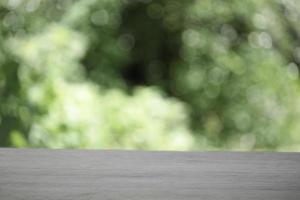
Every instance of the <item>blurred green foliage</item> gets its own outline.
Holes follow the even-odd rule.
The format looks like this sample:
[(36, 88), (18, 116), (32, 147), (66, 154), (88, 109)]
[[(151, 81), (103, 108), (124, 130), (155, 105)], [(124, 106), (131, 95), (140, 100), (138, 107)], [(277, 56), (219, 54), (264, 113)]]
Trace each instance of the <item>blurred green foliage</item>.
[(195, 150), (199, 149), (300, 151), (300, 106), (299, 102), (300, 30), (298, 23), (300, 16), (300, 3), (296, 0), (263, 0), (259, 1), (245, 0), (186, 0), (63, 0), (2, 0), (0, 4), (0, 146), (67, 148), (108, 148), (166, 150)]

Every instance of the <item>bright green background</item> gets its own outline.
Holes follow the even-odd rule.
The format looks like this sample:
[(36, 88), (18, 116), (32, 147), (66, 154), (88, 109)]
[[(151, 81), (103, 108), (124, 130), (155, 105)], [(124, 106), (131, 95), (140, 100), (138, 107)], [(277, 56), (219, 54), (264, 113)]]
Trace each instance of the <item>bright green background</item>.
[(300, 91), (298, 78), (300, 62), (300, 1), (293, 0), (126, 0), (3, 0), (0, 3), (0, 146), (66, 148), (98, 148), (164, 150), (257, 150), (300, 151)]

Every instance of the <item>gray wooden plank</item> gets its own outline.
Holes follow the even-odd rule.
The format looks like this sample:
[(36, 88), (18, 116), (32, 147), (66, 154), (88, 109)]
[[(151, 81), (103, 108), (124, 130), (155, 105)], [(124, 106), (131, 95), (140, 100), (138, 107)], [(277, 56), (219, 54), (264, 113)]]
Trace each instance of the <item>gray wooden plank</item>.
[(241, 153), (209, 152), (205, 153), (193, 152), (143, 152), (135, 151), (59, 150), (0, 149), (0, 200), (142, 200), (248, 200), (300, 200), (300, 154), (296, 153)]

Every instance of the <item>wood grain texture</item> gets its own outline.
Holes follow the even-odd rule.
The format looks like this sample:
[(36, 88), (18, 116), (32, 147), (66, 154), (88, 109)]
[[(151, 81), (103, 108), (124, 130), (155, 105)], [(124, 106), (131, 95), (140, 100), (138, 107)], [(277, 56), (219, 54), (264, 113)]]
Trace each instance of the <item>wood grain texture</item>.
[(232, 153), (212, 152), (208, 153), (186, 152), (149, 152), (127, 151), (106, 151), (52, 150), (30, 150), (0, 149), (0, 200), (7, 200), (300, 200), (300, 154), (294, 153)]

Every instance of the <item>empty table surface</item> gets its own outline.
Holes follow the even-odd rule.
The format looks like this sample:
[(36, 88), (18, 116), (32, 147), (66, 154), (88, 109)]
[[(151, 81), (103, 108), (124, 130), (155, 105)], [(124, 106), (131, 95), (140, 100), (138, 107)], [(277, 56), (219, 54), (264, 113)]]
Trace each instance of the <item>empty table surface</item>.
[(244, 153), (210, 152), (203, 153), (197, 152), (158, 152), (124, 151), (72, 150), (44, 150), (38, 149), (34, 150), (24, 149), (0, 149), (0, 200), (7, 200), (300, 200), (300, 154), (296, 153)]

